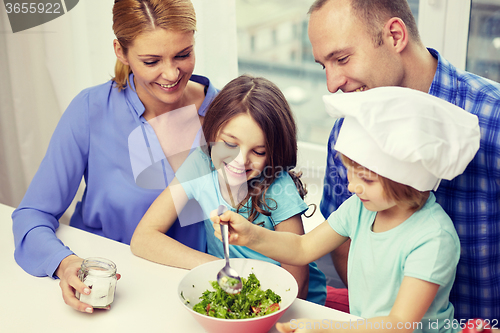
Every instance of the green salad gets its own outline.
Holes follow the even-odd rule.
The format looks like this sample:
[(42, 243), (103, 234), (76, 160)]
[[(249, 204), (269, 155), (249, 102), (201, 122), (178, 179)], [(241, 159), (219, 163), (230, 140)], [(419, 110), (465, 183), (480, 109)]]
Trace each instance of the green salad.
[(214, 291), (205, 291), (200, 298), (201, 302), (194, 305), (193, 310), (202, 314), (217, 318), (230, 319), (239, 319), (252, 318), (266, 315), (274, 312), (280, 309), (279, 303), (281, 302), (281, 297), (269, 289), (263, 291), (260, 287), (260, 282), (257, 278), (254, 273), (250, 273), (248, 279), (242, 278), (243, 285), (240, 293), (236, 294), (230, 294), (222, 290), (216, 281), (211, 281)]

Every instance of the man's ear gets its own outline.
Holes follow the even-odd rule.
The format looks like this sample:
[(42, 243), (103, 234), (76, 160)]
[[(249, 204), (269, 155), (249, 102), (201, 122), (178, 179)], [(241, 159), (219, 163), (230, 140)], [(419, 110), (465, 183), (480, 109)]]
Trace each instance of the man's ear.
[(120, 62), (121, 62), (125, 65), (129, 65), (128, 61), (123, 48), (117, 39), (116, 38), (113, 42), (113, 45), (116, 56)]
[(405, 24), (401, 19), (397, 17), (393, 17), (387, 21), (384, 27), (384, 32), (385, 42), (389, 43), (393, 47), (395, 51), (399, 53), (403, 51), (407, 45), (409, 41), (409, 34)]

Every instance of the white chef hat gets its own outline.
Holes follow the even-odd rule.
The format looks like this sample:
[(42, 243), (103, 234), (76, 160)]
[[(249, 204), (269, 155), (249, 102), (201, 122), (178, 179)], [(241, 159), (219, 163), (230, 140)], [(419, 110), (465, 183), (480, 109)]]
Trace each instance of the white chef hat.
[(332, 117), (345, 118), (334, 148), (352, 160), (380, 175), (402, 184), (408, 185), (420, 191), (436, 190), (441, 179), (451, 180), (462, 173), (479, 149), (480, 133), (477, 117), (450, 103), (431, 95), (413, 89), (398, 87), (380, 87), (357, 93), (340, 93), (323, 96), (327, 111)]

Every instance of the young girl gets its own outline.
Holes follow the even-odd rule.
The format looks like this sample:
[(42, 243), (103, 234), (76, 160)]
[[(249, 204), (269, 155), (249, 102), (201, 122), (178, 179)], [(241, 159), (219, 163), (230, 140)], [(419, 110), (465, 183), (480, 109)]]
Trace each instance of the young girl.
[(286, 233), (270, 233), (250, 225), (242, 216), (227, 211), (219, 217), (212, 216), (216, 231), (220, 221), (230, 222), (230, 243), (247, 246), (283, 263), (301, 265), (323, 256), (351, 238), (348, 267), (350, 313), (368, 319), (349, 325), (327, 321), (298, 320), (276, 326), (282, 332), (328, 331), (375, 332), (387, 330), (409, 332), (459, 332), (460, 326), (453, 321), (454, 309), (449, 297), (460, 253), (460, 243), (452, 222), (430, 191), (438, 187), (440, 179), (450, 179), (462, 173), (479, 148), (479, 129), (476, 117), (453, 105), (422, 92), (398, 87), (383, 87), (360, 93), (327, 96), (327, 108), (338, 117), (345, 117), (335, 148), (341, 154), (348, 172), (349, 191), (355, 193), (320, 226), (303, 236)]
[[(222, 203), (232, 211), (242, 214), (260, 228), (268, 230), (287, 231), (297, 234), (303, 234), (301, 216), (308, 208), (302, 198), (306, 192), (299, 179), (291, 170), (295, 167), (297, 158), (296, 127), (291, 111), (283, 95), (277, 87), (268, 80), (244, 75), (233, 80), (225, 86), (210, 105), (203, 122), (203, 132), (207, 145), (192, 152), (176, 173), (176, 177), (151, 206), (136, 229), (131, 242), (131, 249), (134, 254), (159, 263), (191, 269), (202, 263), (224, 257), (222, 243), (214, 237), (214, 230), (208, 214)], [(183, 209), (189, 200), (195, 200), (204, 213), (205, 227), (207, 234), (207, 255), (187, 247), (164, 235), (178, 216), (182, 226), (200, 221), (200, 217), (185, 215), (187, 209)], [(299, 287), (299, 297), (321, 304), (326, 300), (326, 281), (324, 275), (314, 263), (300, 265), (281, 265), (297, 279)], [(276, 264), (281, 264), (248, 248), (230, 245), (230, 257), (251, 258), (269, 261)]]

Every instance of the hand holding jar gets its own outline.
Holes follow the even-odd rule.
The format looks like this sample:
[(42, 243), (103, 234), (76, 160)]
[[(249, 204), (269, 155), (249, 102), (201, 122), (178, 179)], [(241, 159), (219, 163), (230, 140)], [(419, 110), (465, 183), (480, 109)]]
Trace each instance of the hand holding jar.
[(116, 265), (110, 260), (103, 258), (94, 257), (83, 260), (81, 267), (78, 273), (78, 277), (87, 287), (87, 291), (91, 291), (88, 293), (81, 293), (76, 290), (76, 298), (85, 303), (89, 304), (94, 308), (109, 309), (110, 305), (114, 299), (116, 284), (118, 277), (116, 273)]

